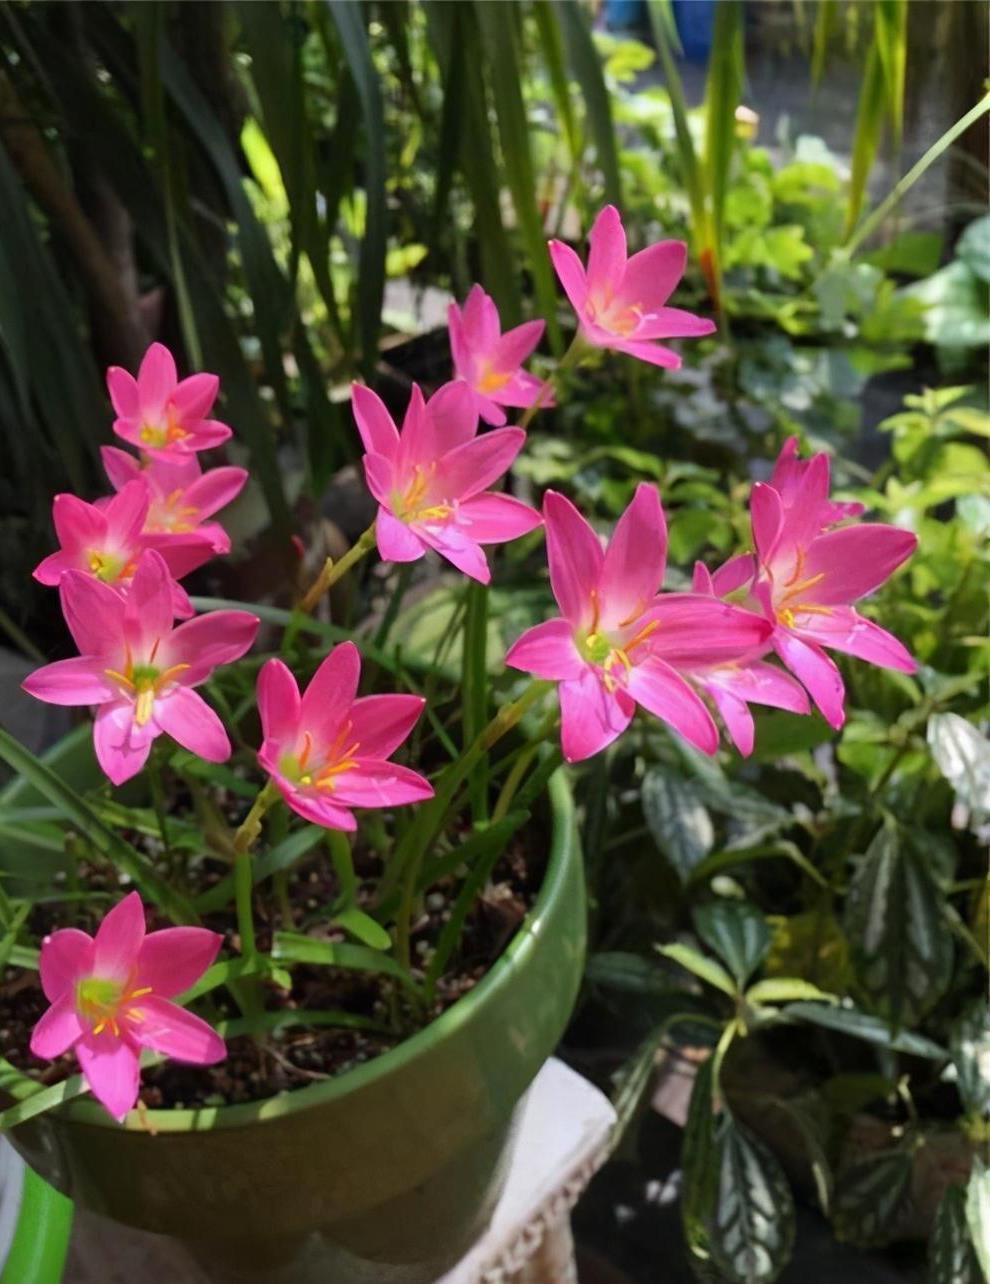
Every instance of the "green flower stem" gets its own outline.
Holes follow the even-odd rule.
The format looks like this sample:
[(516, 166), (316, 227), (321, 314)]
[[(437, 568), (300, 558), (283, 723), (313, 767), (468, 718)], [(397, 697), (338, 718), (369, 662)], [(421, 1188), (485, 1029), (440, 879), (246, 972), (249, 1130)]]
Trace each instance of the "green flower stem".
[(248, 960), (257, 957), (257, 949), (252, 906), (253, 878), (253, 864), (250, 851), (259, 837), (264, 816), (280, 796), (276, 785), (270, 779), (256, 797), (250, 810), (234, 836), (234, 875), (237, 921), (242, 955)]
[(376, 546), (375, 522), (371, 523), (345, 555), (335, 563), (331, 557), (327, 559), (318, 577), (300, 601), (297, 610), (309, 614), (314, 610), (322, 596), (345, 574)]
[[(410, 934), (420, 870), (427, 851), (441, 830), (458, 790), (474, 766), (499, 740), (516, 726), (525, 714), (546, 692), (551, 684), (544, 681), (534, 681), (517, 699), (502, 707), (461, 756), (445, 768), (438, 781), (434, 798), (422, 807), (415, 822), (403, 836), (392, 859), (392, 867), (402, 879), (402, 898), (396, 921), (396, 947), (399, 960), (407, 970), (411, 965)], [(379, 891), (380, 898), (386, 889), (383, 884)]]
[(578, 365), (590, 349), (579, 328), (570, 345), (547, 380), (543, 384), (535, 400), (526, 410), (518, 425), (522, 429), (526, 429), (537, 412), (543, 406), (550, 395), (555, 391), (557, 378), (564, 371)]

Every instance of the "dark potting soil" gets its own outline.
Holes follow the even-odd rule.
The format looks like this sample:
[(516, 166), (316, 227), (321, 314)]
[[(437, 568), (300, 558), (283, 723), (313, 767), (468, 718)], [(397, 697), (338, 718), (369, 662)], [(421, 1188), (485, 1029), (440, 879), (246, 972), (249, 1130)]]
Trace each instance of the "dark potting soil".
[[(468, 913), (459, 943), (438, 983), (429, 1013), (413, 1012), (399, 982), (368, 972), (299, 964), (275, 979), (262, 981), (265, 1011), (284, 1015), (286, 1023), (268, 1034), (227, 1038), (228, 1059), (210, 1068), (168, 1061), (142, 1071), (141, 1101), (147, 1108), (198, 1107), (257, 1101), (337, 1076), (388, 1051), (451, 1006), (482, 979), (502, 953), (536, 899), (545, 870), (546, 835), (530, 827), (528, 843), (518, 834), (498, 861), (488, 885)], [(270, 879), (254, 890), (258, 949), (268, 951), (274, 930), (301, 931), (325, 942), (354, 940), (330, 922), (330, 910), (338, 893), (337, 880), (325, 844), (290, 871), (282, 909)], [(12, 1065), (40, 1083), (50, 1085), (75, 1074), (79, 1068), (71, 1051), (54, 1062), (41, 1062), (28, 1052), (31, 1030), (48, 1005), (34, 971), (7, 966), (0, 982), (0, 1050)], [(38, 940), (61, 926), (78, 926), (93, 933), (107, 908), (128, 890), (108, 867), (79, 864), (79, 883), (90, 893), (105, 892), (107, 896), (89, 901), (51, 902), (36, 906), (27, 921), (32, 936)], [(414, 975), (421, 979), (441, 931), (451, 914), (462, 880), (455, 874), (427, 888), (411, 936)], [(230, 872), (229, 862), (207, 854), (191, 861), (184, 890), (195, 898)], [(381, 862), (375, 855), (356, 846), (354, 858), (359, 887), (356, 904), (369, 912)], [(200, 1000), (195, 1009), (213, 1023), (237, 1019), (241, 1014), (225, 989), (219, 988)], [(232, 911), (205, 915), (202, 923), (226, 937), (220, 958), (238, 956), (239, 942)], [(166, 871), (159, 841), (131, 832), (127, 839), (144, 849)], [(340, 1025), (306, 1026), (305, 1012), (338, 1013)], [(148, 930), (170, 926), (149, 909)], [(236, 824), (238, 803), (226, 798), (224, 809)]]

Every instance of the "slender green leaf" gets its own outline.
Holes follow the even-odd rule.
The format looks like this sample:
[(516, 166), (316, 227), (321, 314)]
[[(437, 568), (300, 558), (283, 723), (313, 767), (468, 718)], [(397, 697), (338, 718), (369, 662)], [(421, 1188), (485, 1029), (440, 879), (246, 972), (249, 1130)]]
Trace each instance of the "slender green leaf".
[(889, 1242), (910, 1198), (913, 1152), (909, 1146), (867, 1155), (855, 1160), (839, 1172), (836, 1181), (833, 1214), (833, 1225), (840, 1240), (865, 1248), (879, 1246)]
[(272, 955), (274, 959), (291, 963), (305, 963), (344, 969), (384, 974), (394, 978), (408, 986), (414, 986), (414, 980), (395, 959), (364, 946), (326, 941), (293, 932), (275, 932), (273, 940)]
[(605, 84), (601, 62), (584, 14), (577, 0), (555, 0), (572, 73), (580, 88), (583, 97), (588, 123), (595, 145), (598, 163), (603, 175), (606, 200), (621, 208), (623, 201), (616, 135), (609, 96)]
[(354, 905), (341, 910), (333, 912), (332, 922), (346, 931), (365, 945), (377, 951), (389, 950), (392, 945), (392, 939), (388, 932), (372, 917)]
[(947, 1187), (937, 1209), (929, 1241), (928, 1284), (984, 1284), (987, 1277), (981, 1272), (967, 1224), (965, 1188), (955, 1185)]
[(990, 1278), (990, 1167), (978, 1155), (974, 1160), (966, 1195), (966, 1215), (968, 1228), (979, 1264), (985, 1278)]
[(171, 886), (154, 868), (148, 859), (102, 822), (83, 799), (51, 769), (5, 731), (0, 728), (0, 756), (34, 786), (41, 794), (59, 807), (63, 813), (85, 836), (92, 848), (130, 878), (146, 898), (154, 902), (175, 922), (188, 922), (195, 918), (194, 910), (185, 897)]
[[(5, 1132), (30, 1119), (54, 1109), (63, 1104), (86, 1094), (90, 1091), (89, 1084), (82, 1074), (77, 1074), (47, 1088), (42, 1088), (23, 1096), (17, 1103), (0, 1113), (0, 1133)], [(9, 1093), (14, 1075), (21, 1079), (20, 1073), (4, 1062), (0, 1070), (0, 1089)], [(144, 1069), (160, 1064), (167, 1059), (166, 1055), (145, 1050), (141, 1056), (141, 1064)], [(23, 1089), (23, 1084), (17, 1084), (19, 1088)], [(3, 1070), (11, 1071), (8, 1076)]]
[(695, 1077), (682, 1146), (683, 1181), (681, 1207), (685, 1238), (692, 1267), (696, 1268), (710, 1260), (709, 1230), (717, 1199), (718, 1165), (715, 1139), (717, 1117), (714, 1099), (713, 1058), (708, 1058), (699, 1068)]
[(699, 978), (730, 996), (735, 997), (737, 993), (737, 988), (729, 974), (719, 964), (687, 945), (675, 943), (655, 947), (660, 954), (674, 961)]
[(905, 1031), (893, 1036), (887, 1023), (859, 1010), (847, 1003), (837, 1007), (816, 1003), (796, 1002), (788, 1005), (785, 1016), (809, 1022), (890, 1050), (938, 1061), (948, 1060), (947, 1050), (926, 1037)]
[(990, 1005), (982, 995), (972, 1003), (954, 1022), (950, 1036), (950, 1051), (957, 1076), (957, 1087), (967, 1114), (990, 1120)]
[[(257, 884), (269, 878), (277, 872), (289, 869), (320, 842), (325, 832), (317, 825), (309, 825), (292, 833), (259, 856), (253, 857), (254, 865), (253, 882)], [(195, 903), (199, 913), (209, 913), (223, 908), (231, 902), (234, 894), (233, 874), (228, 874), (217, 883), (198, 896)]]
[(783, 977), (773, 977), (758, 982), (746, 991), (746, 1000), (755, 1005), (766, 1004), (790, 1003), (796, 1001), (816, 1001), (838, 1003), (838, 997), (823, 991), (815, 985), (799, 978)]

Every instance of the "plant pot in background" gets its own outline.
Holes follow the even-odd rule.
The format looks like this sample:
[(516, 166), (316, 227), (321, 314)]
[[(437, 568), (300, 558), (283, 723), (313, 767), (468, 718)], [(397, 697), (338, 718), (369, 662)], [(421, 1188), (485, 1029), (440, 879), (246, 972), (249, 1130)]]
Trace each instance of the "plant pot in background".
[[(565, 1029), (580, 983), (585, 943), (584, 885), (569, 788), (560, 773), (549, 786), (553, 833), (547, 871), (537, 902), (506, 950), (482, 981), (437, 1020), (393, 1050), (339, 1077), (264, 1101), (216, 1108), (132, 1112), (119, 1127), (90, 1099), (80, 1099), (14, 1129), (10, 1139), (35, 1170), (82, 1206), (138, 1228), (178, 1237), (222, 1279), (354, 1284), (429, 1284), (458, 1259), (483, 1230), (501, 1190), (519, 1101)], [(57, 768), (77, 762), (81, 746), (69, 736), (47, 760)], [(29, 806), (33, 791), (15, 782), (2, 801)]]

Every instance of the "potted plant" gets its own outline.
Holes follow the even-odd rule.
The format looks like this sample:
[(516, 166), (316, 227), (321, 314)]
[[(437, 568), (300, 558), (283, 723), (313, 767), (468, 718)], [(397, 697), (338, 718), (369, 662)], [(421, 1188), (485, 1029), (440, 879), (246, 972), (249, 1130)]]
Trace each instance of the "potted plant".
[[(432, 1281), (469, 1246), (497, 1199), (516, 1104), (563, 1030), (581, 978), (584, 929), (582, 880), (562, 759), (584, 762), (614, 743), (640, 709), (708, 756), (719, 747), (714, 708), (745, 753), (752, 747), (749, 701), (806, 713), (804, 683), (829, 715), (834, 670), (818, 643), (851, 647), (866, 627), (849, 604), (911, 554), (915, 537), (892, 527), (829, 529), (853, 514), (828, 500), (827, 461), (784, 453), (774, 485), (754, 494), (758, 546), (684, 592), (665, 592), (666, 526), (657, 487), (641, 483), (606, 545), (566, 497), (548, 491), (541, 513), (493, 488), (523, 447), (529, 419), (563, 389), (520, 369), (542, 334), (538, 322), (502, 334), (494, 304), (478, 287), (449, 319), (456, 377), (427, 401), (414, 387), (401, 431), (372, 391), (355, 386), (352, 402), (377, 519), (337, 563), (328, 562), (291, 614), (227, 603), (199, 614), (177, 580), (227, 544), (211, 517), (244, 480), (229, 468), (200, 473), (198, 452), (224, 442), (231, 430), (210, 417), (218, 382), (204, 373), (179, 381), (169, 352), (154, 344), (135, 379), (120, 369), (107, 374), (117, 434), (142, 453), (105, 452), (115, 496), (92, 505), (67, 495), (54, 502), (60, 547), (36, 572), (57, 589), (79, 655), (41, 667), (24, 685), (39, 700), (96, 708), (89, 778), (77, 733), (42, 761), (2, 734), (0, 752), (21, 777), (4, 796), (5, 832), (60, 858), (40, 884), (21, 860), (0, 898), (7, 964), (17, 970), (2, 999), (9, 1038), (0, 1125), (36, 1170), (83, 1204), (136, 1226), (181, 1237), (223, 1270), (276, 1277)], [(551, 258), (580, 323), (555, 375), (608, 348), (666, 368), (680, 359), (657, 338), (710, 334), (712, 323), (666, 305), (684, 267), (684, 246), (664, 241), (628, 258), (621, 218), (608, 206), (594, 223), (587, 269), (570, 246), (552, 241)], [(375, 636), (311, 619), (316, 603), (375, 547), (385, 563), (411, 563), (433, 550), (468, 578), (457, 619), (463, 649), (459, 691), (435, 664), (412, 674), (388, 639), (396, 611), (387, 609)], [(487, 545), (511, 541), (544, 526), (556, 616), (527, 628), (504, 655), (509, 674), (492, 682), (487, 665)], [(913, 661), (874, 625), (875, 659), (908, 670)], [(868, 582), (851, 567), (866, 540), (875, 555)], [(264, 616), (267, 657), (251, 652)], [(502, 426), (511, 407), (525, 408), (519, 427)]]

